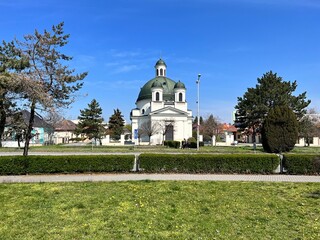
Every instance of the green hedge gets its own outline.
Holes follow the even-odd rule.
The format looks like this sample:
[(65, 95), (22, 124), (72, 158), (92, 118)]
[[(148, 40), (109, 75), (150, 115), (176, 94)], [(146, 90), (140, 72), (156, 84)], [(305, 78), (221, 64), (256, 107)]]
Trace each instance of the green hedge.
[(141, 154), (139, 157), (140, 168), (147, 172), (159, 173), (164, 172), (189, 173), (272, 173), (279, 165), (280, 160), (278, 156), (269, 154), (268, 155), (264, 154)]
[(128, 172), (132, 169), (134, 162), (134, 155), (69, 155), (67, 156), (30, 156), (26, 157), (20, 156), (0, 156), (0, 175), (12, 175), (31, 174), (54, 173), (71, 173), (94, 172)]
[(180, 142), (178, 141), (171, 141), (167, 140), (169, 141), (164, 141), (164, 146), (167, 146), (173, 148), (180, 148)]
[(288, 174), (320, 174), (320, 155), (312, 155), (292, 154), (285, 154), (283, 160), (283, 165), (285, 169), (286, 169)]

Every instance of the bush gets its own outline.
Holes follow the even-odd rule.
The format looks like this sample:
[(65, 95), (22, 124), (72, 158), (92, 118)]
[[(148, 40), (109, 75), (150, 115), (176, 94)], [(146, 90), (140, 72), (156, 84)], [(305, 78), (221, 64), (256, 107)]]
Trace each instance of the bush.
[(21, 156), (0, 156), (0, 175), (12, 175), (31, 174), (54, 173), (71, 173), (94, 172), (128, 172), (132, 169), (134, 161), (134, 155), (83, 155), (77, 156), (73, 155), (71, 156), (29, 156), (25, 157)]
[[(193, 137), (192, 137), (188, 139), (185, 147), (188, 148), (197, 148), (197, 140)], [(199, 142), (199, 147), (200, 147), (204, 146), (204, 142)]]
[(294, 154), (290, 155), (284, 155), (283, 162), (284, 167), (287, 171), (287, 173), (292, 174), (320, 174), (320, 155), (309, 155)]
[(262, 144), (265, 151), (271, 153), (276, 153), (287, 152), (293, 149), (295, 144), (298, 137), (298, 124), (296, 116), (290, 108), (286, 106), (276, 106), (275, 108), (271, 109), (263, 124), (261, 133), (262, 137)]
[(279, 157), (275, 155), (257, 154), (192, 154), (141, 154), (139, 157), (140, 167), (146, 172), (158, 173), (165, 172), (188, 173), (272, 173), (279, 165)]
[(1, 156), (0, 159), (0, 175), (17, 175), (26, 174), (26, 170), (28, 166), (28, 163), (27, 158), (26, 158), (22, 156)]
[(169, 141), (164, 141), (164, 146), (167, 146), (173, 148), (180, 148), (180, 142), (178, 141), (171, 141), (167, 140)]

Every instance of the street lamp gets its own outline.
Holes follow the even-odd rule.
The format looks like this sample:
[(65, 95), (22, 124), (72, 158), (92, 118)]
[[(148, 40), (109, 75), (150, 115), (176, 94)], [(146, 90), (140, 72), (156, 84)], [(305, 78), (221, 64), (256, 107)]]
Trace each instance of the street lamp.
[(200, 80), (201, 74), (198, 74), (198, 78), (196, 82), (197, 86), (197, 151), (199, 151), (199, 142), (200, 134), (199, 136), (200, 124), (200, 90), (199, 92), (200, 84)]

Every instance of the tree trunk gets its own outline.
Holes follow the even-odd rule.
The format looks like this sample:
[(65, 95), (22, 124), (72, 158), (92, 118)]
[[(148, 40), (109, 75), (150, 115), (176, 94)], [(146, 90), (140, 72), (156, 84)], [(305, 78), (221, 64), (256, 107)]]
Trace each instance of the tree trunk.
[(254, 152), (256, 149), (256, 130), (254, 126), (253, 128), (252, 136), (253, 148)]
[(0, 147), (2, 147), (2, 139), (5, 127), (6, 119), (6, 113), (4, 105), (4, 100), (3, 100), (5, 96), (3, 95), (1, 96), (0, 105), (1, 109), (0, 110)]
[(33, 100), (31, 106), (30, 113), (30, 117), (28, 126), (26, 134), (25, 144), (24, 149), (23, 156), (28, 156), (29, 147), (30, 141), (32, 138), (32, 131), (34, 123), (35, 109), (36, 103), (35, 105), (35, 100)]

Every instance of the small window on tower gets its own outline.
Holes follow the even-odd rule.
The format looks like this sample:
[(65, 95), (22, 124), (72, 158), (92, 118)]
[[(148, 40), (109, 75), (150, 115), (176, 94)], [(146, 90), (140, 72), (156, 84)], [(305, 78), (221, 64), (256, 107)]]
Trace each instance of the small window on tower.
[(163, 76), (163, 69), (161, 67), (160, 72), (160, 76)]
[(143, 110), (142, 108), (142, 114), (146, 113), (145, 112), (144, 108)]
[(182, 102), (183, 100), (183, 94), (181, 93), (179, 93), (179, 102)]
[(156, 92), (156, 101), (160, 101), (160, 96), (159, 92)]

